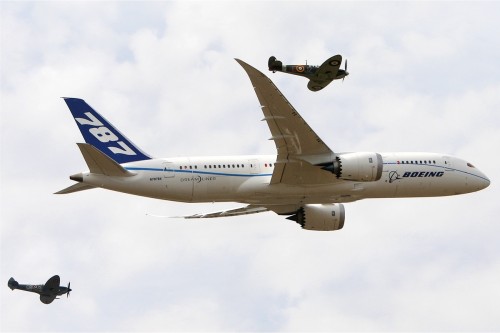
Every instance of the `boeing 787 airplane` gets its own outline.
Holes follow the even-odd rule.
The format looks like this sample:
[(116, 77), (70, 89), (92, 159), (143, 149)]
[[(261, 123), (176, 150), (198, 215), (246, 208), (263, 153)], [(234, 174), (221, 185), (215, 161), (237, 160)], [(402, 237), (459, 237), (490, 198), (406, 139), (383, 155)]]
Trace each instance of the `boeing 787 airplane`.
[(210, 218), (248, 214), (272, 211), (300, 224), (304, 229), (326, 231), (342, 229), (346, 215), (343, 203), (369, 198), (424, 197), (456, 195), (478, 191), (489, 186), (490, 182), (486, 176), (470, 163), (459, 158), (437, 153), (422, 153), (338, 152), (330, 149), (306, 122), (268, 77), (243, 61), (235, 59), (247, 73), (254, 88), (277, 151), (276, 155), (154, 158), (142, 151), (82, 99), (64, 98), (86, 142), (78, 144), (89, 170), (69, 177), (78, 183), (56, 193), (62, 194), (95, 188), (100, 188), (153, 198), (183, 202), (239, 202), (246, 205), (240, 208), (212, 213), (184, 216), (184, 218)]

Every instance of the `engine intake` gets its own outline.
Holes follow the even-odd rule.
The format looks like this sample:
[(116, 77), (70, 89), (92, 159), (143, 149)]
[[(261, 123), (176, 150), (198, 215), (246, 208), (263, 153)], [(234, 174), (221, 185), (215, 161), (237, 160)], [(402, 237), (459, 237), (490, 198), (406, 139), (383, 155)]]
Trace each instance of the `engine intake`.
[(345, 153), (337, 154), (335, 160), (332, 162), (320, 164), (324, 170), (327, 170), (333, 173), (340, 179), (347, 180), (368, 182), (371, 181), (377, 181), (381, 178), (383, 169), (383, 160), (381, 154), (370, 152), (356, 152), (354, 153)]
[(288, 217), (287, 219), (297, 222), (303, 229), (321, 231), (330, 231), (342, 229), (344, 225), (345, 217), (345, 210), (343, 204), (307, 204), (302, 207), (293, 215)]

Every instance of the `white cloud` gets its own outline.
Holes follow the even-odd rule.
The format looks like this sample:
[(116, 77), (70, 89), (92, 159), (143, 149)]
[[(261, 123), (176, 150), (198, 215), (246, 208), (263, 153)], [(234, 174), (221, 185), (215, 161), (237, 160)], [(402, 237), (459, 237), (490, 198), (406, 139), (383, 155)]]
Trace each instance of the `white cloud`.
[[(494, 153), (500, 141), (498, 45), (499, 5), (493, 2), (447, 4), (430, 2), (349, 3), (341, 2), (125, 2), (1, 2), (1, 167), (1, 278), (6, 283), (10, 275), (25, 283), (44, 283), (52, 274), (60, 274), (63, 284), (71, 281), (73, 294), (46, 307), (33, 295), (1, 288), (2, 331), (138, 331), (423, 330), (498, 330), (499, 291), (495, 279), (500, 269), (496, 204), (498, 193), (495, 175), (500, 158)], [(66, 177), (85, 167), (75, 143), (82, 140), (61, 96), (83, 97), (144, 150), (156, 156), (275, 153), (247, 75), (232, 58), (241, 58), (269, 75), (305, 119), (334, 150), (433, 151), (464, 157), (490, 176), (493, 184), (484, 191), (458, 197), (374, 200), (346, 204), (347, 225), (339, 232), (321, 233), (303, 231), (295, 224), (271, 213), (207, 221), (183, 221), (148, 217), (144, 214), (183, 215), (239, 206), (235, 204), (183, 204), (130, 196), (97, 189), (63, 196), (51, 194), (71, 183)], [(304, 79), (266, 72), (267, 60), (271, 54), (288, 63), (319, 63), (336, 52), (348, 57), (350, 77), (318, 93), (308, 92)]]

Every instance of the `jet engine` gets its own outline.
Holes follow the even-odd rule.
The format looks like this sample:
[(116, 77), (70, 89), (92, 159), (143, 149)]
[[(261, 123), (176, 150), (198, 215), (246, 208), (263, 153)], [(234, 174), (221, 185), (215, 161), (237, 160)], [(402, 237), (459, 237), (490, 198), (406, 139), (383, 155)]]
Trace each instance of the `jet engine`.
[(339, 179), (366, 182), (379, 180), (381, 177), (383, 169), (383, 160), (381, 154), (370, 152), (357, 152), (353, 153), (345, 153), (337, 154), (335, 160), (332, 162), (319, 164), (322, 168), (335, 174)]
[(292, 220), (300, 224), (303, 229), (321, 231), (330, 231), (342, 229), (344, 225), (345, 215), (345, 210), (343, 204), (307, 204), (302, 207), (293, 215), (288, 217), (287, 219)]

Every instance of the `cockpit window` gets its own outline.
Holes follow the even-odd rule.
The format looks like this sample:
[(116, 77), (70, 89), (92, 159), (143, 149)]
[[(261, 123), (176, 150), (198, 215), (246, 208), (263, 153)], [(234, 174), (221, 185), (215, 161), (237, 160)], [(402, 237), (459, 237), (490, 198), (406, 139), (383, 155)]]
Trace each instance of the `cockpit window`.
[(475, 168), (474, 165), (470, 164), (472, 163), (467, 163), (467, 165), (468, 167)]

